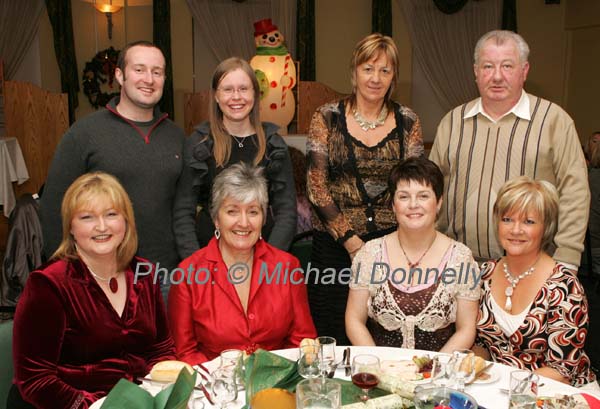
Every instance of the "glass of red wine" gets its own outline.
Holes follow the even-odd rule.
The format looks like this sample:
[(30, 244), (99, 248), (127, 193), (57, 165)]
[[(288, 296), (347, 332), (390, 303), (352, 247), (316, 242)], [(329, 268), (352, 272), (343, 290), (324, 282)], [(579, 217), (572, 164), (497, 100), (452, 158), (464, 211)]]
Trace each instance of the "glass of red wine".
[(354, 357), (351, 370), (353, 384), (362, 389), (363, 394), (359, 396), (361, 401), (365, 401), (369, 399), (369, 391), (378, 385), (379, 381), (380, 362), (378, 357), (370, 354), (364, 354), (362, 355), (358, 355)]

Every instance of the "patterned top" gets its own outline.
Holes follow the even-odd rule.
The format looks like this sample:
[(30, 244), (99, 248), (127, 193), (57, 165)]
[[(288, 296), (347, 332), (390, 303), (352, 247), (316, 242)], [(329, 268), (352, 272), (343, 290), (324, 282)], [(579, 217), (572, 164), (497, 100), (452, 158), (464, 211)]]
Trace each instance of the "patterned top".
[(569, 380), (572, 386), (579, 387), (595, 380), (595, 376), (590, 367), (590, 360), (584, 349), (589, 321), (587, 300), (583, 288), (575, 275), (561, 263), (556, 264), (552, 274), (538, 292), (523, 323), (518, 330), (508, 338), (497, 323), (493, 313), (491, 289), (491, 277), (497, 262), (491, 261), (482, 265), (483, 273), (483, 289), (477, 327), (477, 344), (488, 349), (494, 361), (523, 369), (535, 370), (544, 366), (554, 369)]
[[(432, 333), (447, 327), (456, 321), (457, 299), (479, 300), (480, 294), (479, 267), (473, 259), (471, 251), (464, 245), (455, 241), (452, 242), (448, 261), (439, 275), (436, 285), (413, 293), (404, 293), (398, 298), (398, 290), (390, 283), (391, 279), (397, 284), (408, 278), (400, 272), (392, 275), (383, 257), (385, 242), (385, 236), (369, 241), (357, 254), (352, 265), (352, 278), (349, 285), (351, 289), (367, 289), (370, 293), (368, 304), (368, 316), (388, 331), (396, 331), (398, 342), (395, 347), (418, 349), (441, 348), (452, 334), (448, 331), (442, 331), (437, 335), (446, 338), (436, 340), (429, 336), (421, 337), (422, 332)], [(421, 309), (415, 309), (415, 304), (422, 305)], [(428, 298), (428, 302), (423, 302), (422, 298)], [(419, 282), (425, 281), (418, 277)]]
[(396, 221), (388, 200), (387, 179), (392, 167), (405, 157), (422, 156), (424, 152), (420, 122), (416, 114), (408, 108), (394, 102), (394, 112), (397, 126), (380, 142), (372, 147), (368, 147), (348, 133), (344, 108), (347, 100), (326, 104), (317, 109), (312, 119), (307, 144), (307, 193), (316, 213), (313, 217), (313, 226), (316, 230), (328, 232), (338, 242), (343, 243), (355, 234), (363, 235), (396, 227)]

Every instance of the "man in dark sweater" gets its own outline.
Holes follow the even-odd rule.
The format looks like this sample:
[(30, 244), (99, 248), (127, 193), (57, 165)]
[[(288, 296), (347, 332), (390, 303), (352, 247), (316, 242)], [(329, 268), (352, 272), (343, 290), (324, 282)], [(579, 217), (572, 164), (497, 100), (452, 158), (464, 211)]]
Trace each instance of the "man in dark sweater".
[[(120, 97), (116, 97), (107, 104), (106, 109), (92, 114), (74, 123), (63, 137), (55, 152), (41, 200), (41, 212), (45, 254), (50, 257), (61, 243), (62, 233), (60, 206), (65, 191), (76, 178), (87, 172), (104, 171), (117, 177), (128, 193), (133, 204), (139, 239), (138, 255), (148, 259), (153, 263), (160, 263), (159, 268), (171, 271), (178, 265), (179, 259), (172, 222), (173, 209), (178, 199), (178, 192), (189, 184), (182, 161), (184, 132), (158, 110), (157, 105), (162, 96), (165, 77), (165, 60), (161, 51), (150, 42), (138, 42), (127, 45), (121, 52), (115, 73), (115, 77), (121, 86)], [(169, 285), (162, 287), (165, 295)]]

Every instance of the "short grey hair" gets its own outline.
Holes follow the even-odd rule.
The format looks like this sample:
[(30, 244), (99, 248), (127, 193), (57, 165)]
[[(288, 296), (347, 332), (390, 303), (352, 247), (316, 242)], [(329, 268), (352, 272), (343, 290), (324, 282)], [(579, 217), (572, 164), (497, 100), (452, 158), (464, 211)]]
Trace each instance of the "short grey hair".
[(262, 167), (256, 167), (243, 162), (239, 162), (223, 170), (215, 177), (212, 189), (212, 198), (210, 206), (210, 212), (211, 218), (215, 221), (219, 211), (225, 199), (229, 197), (242, 203), (246, 204), (256, 200), (260, 203), (265, 222), (266, 220), (268, 201), (268, 194), (267, 181)]
[(506, 30), (493, 30), (483, 35), (478, 41), (475, 47), (474, 56), (474, 64), (478, 66), (480, 54), (485, 44), (489, 40), (494, 41), (497, 46), (503, 45), (507, 41), (512, 41), (516, 44), (521, 64), (527, 63), (530, 50), (528, 45), (522, 36), (514, 32)]

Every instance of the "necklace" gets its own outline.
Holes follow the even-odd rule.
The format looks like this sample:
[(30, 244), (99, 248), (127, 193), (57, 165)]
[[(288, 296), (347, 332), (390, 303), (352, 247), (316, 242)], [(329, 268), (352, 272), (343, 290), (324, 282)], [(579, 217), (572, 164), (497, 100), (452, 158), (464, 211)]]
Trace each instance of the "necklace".
[(106, 278), (102, 277), (97, 274), (86, 264), (91, 274), (96, 278), (102, 281), (107, 282), (112, 293), (117, 293), (118, 289), (118, 282), (116, 278), (116, 275), (112, 277), (108, 278)]
[(239, 149), (244, 147), (243, 140), (244, 142), (244, 137), (241, 137), (239, 138), (233, 135), (231, 135), (238, 144)]
[(541, 257), (539, 255), (538, 257), (531, 267), (527, 270), (519, 275), (515, 278), (508, 268), (507, 262), (503, 262), (503, 266), (504, 274), (509, 284), (506, 288), (505, 291), (506, 300), (504, 308), (507, 312), (511, 312), (512, 308), (512, 297), (514, 289), (521, 280), (530, 275), (534, 272), (535, 266)]
[(353, 110), (353, 116), (356, 121), (360, 127), (363, 131), (367, 131), (383, 125), (388, 114), (388, 109), (384, 104), (376, 120), (374, 121), (370, 121), (362, 117), (362, 116), (358, 111), (356, 107)]
[(411, 261), (407, 255), (407, 254), (401, 243), (399, 236), (398, 237), (398, 242), (403, 253), (408, 263), (409, 267), (410, 271), (411, 270), (418, 266), (424, 257), (432, 247), (437, 238), (437, 233), (434, 238), (426, 249), (416, 262), (411, 262)]

